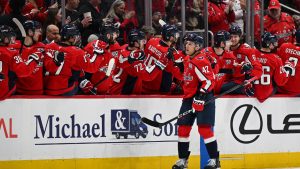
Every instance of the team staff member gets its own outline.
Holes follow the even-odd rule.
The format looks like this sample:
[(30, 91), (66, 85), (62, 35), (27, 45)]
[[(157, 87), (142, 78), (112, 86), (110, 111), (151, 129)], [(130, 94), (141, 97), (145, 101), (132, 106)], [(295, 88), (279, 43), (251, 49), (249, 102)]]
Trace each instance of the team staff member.
[(274, 35), (275, 35), (279, 38), (278, 41), (278, 46), (280, 47), (282, 43), (289, 42), (294, 43), (293, 34), (295, 30), (295, 26), (294, 22), (292, 18), (289, 14), (282, 12), (281, 13), (281, 8), (280, 4), (278, 0), (272, 0), (269, 2), (268, 11), (269, 11), (268, 15), (264, 16), (264, 25), (265, 31), (269, 32)]
[(185, 38), (185, 51), (187, 55), (184, 62), (184, 82), (183, 86), (184, 92), (182, 104), (180, 110), (180, 114), (187, 111), (192, 109), (194, 112), (187, 115), (183, 117), (178, 119), (177, 124), (179, 125), (178, 130), (178, 148), (179, 160), (173, 165), (172, 169), (183, 169), (187, 168), (189, 153), (189, 138), (191, 129), (195, 119), (197, 120), (198, 130), (199, 134), (203, 137), (210, 159), (205, 169), (215, 169), (220, 167), (219, 156), (217, 144), (217, 141), (214, 135), (212, 128), (215, 122), (215, 102), (213, 101), (204, 106), (205, 102), (213, 98), (213, 90), (215, 82), (215, 76), (210, 62), (205, 55), (200, 52), (203, 44), (203, 38), (196, 34), (192, 33)]

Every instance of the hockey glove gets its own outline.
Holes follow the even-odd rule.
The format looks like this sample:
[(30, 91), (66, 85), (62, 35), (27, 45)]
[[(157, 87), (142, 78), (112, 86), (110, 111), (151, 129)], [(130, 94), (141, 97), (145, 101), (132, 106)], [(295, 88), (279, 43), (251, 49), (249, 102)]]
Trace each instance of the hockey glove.
[(33, 53), (28, 56), (28, 60), (33, 60), (37, 62), (38, 63), (40, 58), (38, 54), (34, 53)]
[(129, 65), (130, 64), (131, 64), (135, 61), (144, 60), (145, 56), (145, 53), (142, 51), (135, 51), (135, 50), (131, 52), (128, 58)]
[(244, 91), (245, 95), (249, 97), (254, 96), (255, 92), (254, 86), (253, 82), (250, 82), (244, 86)]
[(241, 70), (241, 74), (247, 73), (246, 74), (252, 73), (251, 72), (253, 68), (252, 64), (249, 62), (244, 62), (243, 64), (242, 62)]
[(5, 77), (3, 73), (0, 73), (0, 82), (5, 79)]
[(287, 60), (285, 63), (285, 65), (283, 66), (286, 72), (290, 75), (293, 74), (291, 73), (295, 71), (295, 67), (294, 63)]
[(174, 54), (172, 54), (176, 51), (175, 50), (173, 47), (169, 47), (171, 48), (168, 48), (168, 51), (166, 55), (166, 58), (173, 61), (176, 60), (174, 58)]
[(200, 89), (199, 95), (198, 93), (193, 99), (192, 108), (194, 113), (195, 112), (203, 111), (205, 102), (206, 94), (205, 90), (204, 89)]
[(98, 55), (102, 55), (104, 52), (105, 51), (101, 48), (97, 46), (94, 46), (93, 53)]
[(64, 63), (65, 56), (63, 52), (56, 52), (54, 57), (54, 61), (57, 66), (60, 66), (63, 61)]
[(83, 93), (87, 94), (91, 92), (90, 91), (93, 89), (93, 85), (89, 80), (85, 79), (81, 81), (79, 85), (79, 87), (83, 92)]

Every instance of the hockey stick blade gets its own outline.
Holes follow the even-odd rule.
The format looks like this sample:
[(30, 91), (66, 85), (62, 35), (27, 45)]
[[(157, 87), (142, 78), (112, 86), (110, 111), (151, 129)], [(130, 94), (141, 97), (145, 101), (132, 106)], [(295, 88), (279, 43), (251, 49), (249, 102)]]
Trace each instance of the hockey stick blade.
[[(162, 123), (148, 119), (149, 118), (144, 117), (140, 120), (143, 120), (141, 121), (148, 125), (151, 126), (155, 127), (160, 128), (165, 125), (173, 121), (183, 117), (191, 113), (193, 113), (193, 110), (191, 109), (189, 110), (188, 110), (169, 120), (165, 122), (162, 122)], [(242, 83), (244, 84), (239, 84), (216, 96), (207, 101), (206, 101), (204, 105), (208, 105), (207, 104), (212, 102), (221, 97), (238, 89), (244, 86), (247, 83)]]

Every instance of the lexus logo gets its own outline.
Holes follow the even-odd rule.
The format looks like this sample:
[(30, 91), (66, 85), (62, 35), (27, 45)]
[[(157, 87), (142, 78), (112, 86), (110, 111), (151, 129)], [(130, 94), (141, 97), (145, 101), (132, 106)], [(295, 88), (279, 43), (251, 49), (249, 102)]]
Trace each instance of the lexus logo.
[(233, 137), (239, 142), (244, 144), (248, 144), (252, 143), (258, 139), (262, 131), (263, 126), (263, 122), (261, 113), (259, 111), (255, 106), (248, 104), (244, 104), (235, 109), (232, 115), (230, 123), (230, 126)]

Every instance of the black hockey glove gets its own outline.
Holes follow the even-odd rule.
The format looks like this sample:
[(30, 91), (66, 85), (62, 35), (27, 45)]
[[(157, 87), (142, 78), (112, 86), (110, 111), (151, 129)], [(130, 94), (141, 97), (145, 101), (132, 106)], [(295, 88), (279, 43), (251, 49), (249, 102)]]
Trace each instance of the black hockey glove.
[(57, 66), (60, 66), (63, 61), (64, 63), (65, 55), (63, 52), (56, 52), (54, 57), (54, 61)]

